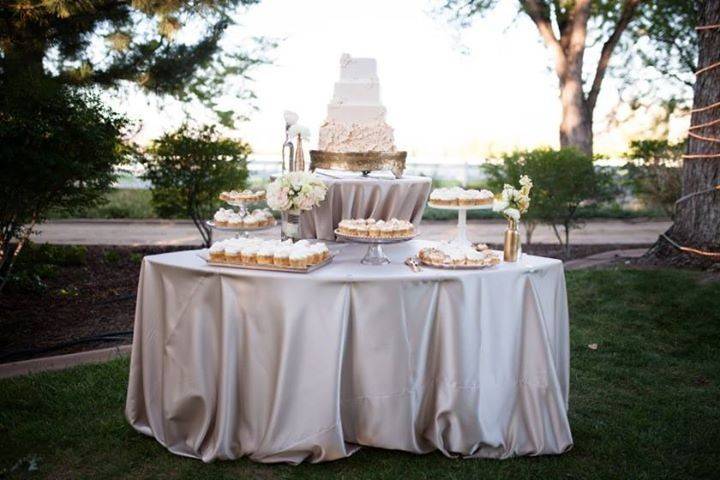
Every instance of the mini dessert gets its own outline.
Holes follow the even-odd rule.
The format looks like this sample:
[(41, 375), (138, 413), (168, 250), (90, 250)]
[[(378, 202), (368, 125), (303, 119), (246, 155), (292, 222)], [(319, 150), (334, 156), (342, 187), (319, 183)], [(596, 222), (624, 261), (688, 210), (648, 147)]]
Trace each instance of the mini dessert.
[(473, 207), (493, 204), (494, 196), (492, 192), (488, 190), (481, 190), (471, 189), (467, 190), (460, 187), (453, 187), (449, 188), (439, 188), (432, 191), (429, 200), (429, 206), (448, 206)]
[(222, 242), (217, 242), (212, 245), (209, 250), (209, 255), (210, 261), (215, 262), (221, 263), (225, 262), (225, 243), (221, 241)]
[(251, 265), (256, 263), (257, 259), (258, 248), (257, 245), (250, 244), (244, 247), (243, 247), (241, 252), (242, 254), (242, 260), (244, 264)]
[(234, 213), (229, 215), (226, 224), (229, 228), (239, 228), (243, 226), (243, 217), (237, 214)]
[(269, 265), (274, 263), (274, 257), (276, 248), (271, 245), (264, 245), (258, 249), (257, 256), (257, 263), (260, 265)]
[(411, 222), (393, 218), (387, 221), (371, 219), (344, 219), (340, 222), (336, 231), (337, 233), (351, 237), (370, 238), (381, 238), (385, 239), (392, 238), (404, 238), (412, 236), (415, 230)]
[(300, 248), (292, 251), (289, 255), (290, 266), (294, 268), (306, 268), (308, 264), (308, 254), (306, 248)]
[(216, 226), (227, 226), (228, 219), (230, 215), (234, 213), (232, 209), (228, 209), (220, 208), (214, 215), (213, 220)]
[(241, 251), (240, 246), (235, 244), (229, 243), (224, 250), (225, 263), (236, 264), (241, 264)]
[(229, 192), (223, 192), (219, 195), (219, 199), (226, 202), (230, 203), (251, 202), (258, 202), (264, 200), (266, 191), (262, 190), (254, 192), (250, 190), (244, 190), (239, 192), (234, 190)]
[(282, 246), (276, 250), (274, 254), (273, 261), (274, 265), (282, 267), (286, 267), (290, 266), (289, 255), (290, 257), (290, 248)]

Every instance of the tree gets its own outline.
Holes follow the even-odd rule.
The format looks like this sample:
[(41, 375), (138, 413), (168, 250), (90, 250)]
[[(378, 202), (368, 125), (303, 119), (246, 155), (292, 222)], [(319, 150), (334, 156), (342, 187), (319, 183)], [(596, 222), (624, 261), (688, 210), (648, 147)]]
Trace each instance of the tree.
[(239, 189), (243, 187), (247, 177), (246, 160), (252, 149), (245, 143), (225, 138), (221, 138), (213, 126), (206, 126), (194, 129), (185, 124), (176, 131), (164, 135), (153, 144), (141, 160), (146, 168), (145, 179), (152, 183), (152, 203), (159, 216), (169, 217), (180, 215), (191, 218), (201, 235), (204, 244), (209, 247), (211, 240), (211, 230), (205, 223), (212, 215), (218, 204), (218, 196), (224, 190)]
[(0, 77), (0, 213), (0, 291), (10, 275), (14, 261), (33, 231), (34, 226), (43, 220), (50, 209), (72, 211), (95, 204), (115, 179), (114, 166), (124, 160), (126, 149), (122, 142), (123, 119), (105, 108), (96, 96), (78, 93), (49, 79), (26, 79), (22, 85), (16, 85)]
[[(699, 48), (691, 124), (683, 168), (682, 185), (682, 196), (676, 201), (676, 212), (673, 225), (649, 251), (648, 256), (672, 263), (695, 263), (692, 257), (677, 249), (676, 246), (693, 248), (703, 251), (720, 251), (720, 26), (720, 0), (699, 0), (697, 4)], [(720, 255), (699, 255), (698, 258), (718, 262)]]
[[(103, 0), (81, 1), (53, 0), (6, 0), (0, 3), (0, 73), (5, 77), (19, 79), (53, 77), (68, 85), (116, 87), (122, 84), (133, 84), (145, 91), (162, 97), (170, 95), (184, 101), (197, 100), (214, 109), (225, 123), (230, 123), (231, 113), (218, 110), (215, 99), (219, 93), (229, 94), (231, 85), (242, 86), (238, 79), (251, 67), (263, 61), (262, 52), (269, 44), (261, 39), (257, 51), (226, 52), (220, 46), (223, 31), (232, 21), (231, 15), (237, 7), (253, 4), (260, 0)], [(183, 24), (189, 24), (201, 34), (194, 43), (180, 42), (174, 37)], [(233, 93), (245, 98), (252, 94), (241, 89)]]
[[(558, 78), (562, 115), (559, 134), (561, 148), (572, 147), (588, 155), (593, 154), (593, 115), (603, 82), (614, 54), (623, 43), (624, 34), (628, 31), (630, 39), (644, 38), (653, 40), (661, 51), (674, 51), (681, 48), (683, 52), (694, 47), (693, 43), (686, 45), (671, 36), (680, 30), (686, 32), (690, 17), (686, 14), (693, 9), (691, 0), (656, 0), (651, 2), (644, 0), (519, 0), (520, 8), (534, 23), (544, 43), (553, 53), (555, 60), (555, 72)], [(496, 0), (443, 0), (444, 7), (453, 13), (455, 17), (462, 20), (483, 14), (496, 4)], [(602, 43), (598, 61), (591, 76), (585, 76), (585, 53), (591, 45)], [(658, 62), (659, 57), (651, 54), (644, 57), (649, 63)], [(670, 63), (662, 63), (661, 67), (670, 68)], [(625, 51), (630, 47), (630, 43), (624, 42)]]

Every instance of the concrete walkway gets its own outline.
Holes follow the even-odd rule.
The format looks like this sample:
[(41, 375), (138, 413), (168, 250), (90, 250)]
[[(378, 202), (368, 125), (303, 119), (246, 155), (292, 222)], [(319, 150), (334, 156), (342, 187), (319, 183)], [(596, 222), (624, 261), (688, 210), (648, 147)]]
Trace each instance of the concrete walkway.
[[(125, 245), (129, 246), (146, 245), (200, 245), (200, 237), (193, 224), (187, 221), (140, 220), (54, 220), (38, 226), (39, 234), (33, 237), (33, 241), (41, 243), (101, 245)], [(571, 242), (575, 244), (650, 244), (672, 224), (668, 221), (656, 220), (600, 220), (588, 221), (582, 229), (572, 231)], [(503, 234), (507, 224), (500, 220), (470, 220), (468, 224), (468, 235), (471, 240), (498, 243), (502, 242)], [(455, 224), (451, 222), (423, 222), (420, 227), (422, 238), (429, 240), (441, 240), (451, 238), (455, 232)], [(546, 226), (539, 226), (533, 236), (533, 243), (557, 243), (556, 238), (551, 228)], [(256, 233), (259, 236), (279, 237), (279, 226), (274, 229)]]

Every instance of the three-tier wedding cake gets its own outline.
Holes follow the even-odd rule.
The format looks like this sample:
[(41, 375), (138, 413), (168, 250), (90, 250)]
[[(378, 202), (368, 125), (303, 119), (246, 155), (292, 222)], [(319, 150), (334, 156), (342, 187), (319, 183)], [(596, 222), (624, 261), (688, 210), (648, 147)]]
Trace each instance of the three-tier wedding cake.
[(328, 106), (327, 117), (319, 132), (319, 150), (330, 152), (395, 152), (393, 130), (385, 121), (386, 110), (380, 101), (380, 88), (377, 73), (377, 61), (371, 58), (355, 58), (343, 53), (340, 62), (340, 80), (335, 83), (333, 98)]

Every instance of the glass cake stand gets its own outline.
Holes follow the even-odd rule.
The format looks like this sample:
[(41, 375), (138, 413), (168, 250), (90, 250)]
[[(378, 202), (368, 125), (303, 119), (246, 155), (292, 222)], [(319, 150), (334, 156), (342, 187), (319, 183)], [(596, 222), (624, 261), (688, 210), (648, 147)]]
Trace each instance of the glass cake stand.
[(384, 253), (382, 247), (383, 245), (401, 243), (411, 240), (417, 237), (420, 233), (414, 233), (413, 235), (405, 237), (389, 238), (361, 237), (350, 236), (340, 233), (336, 228), (335, 233), (338, 238), (349, 242), (363, 244), (368, 244), (368, 248), (365, 255), (361, 260), (361, 264), (374, 265), (382, 265), (392, 262)]
[(231, 206), (235, 207), (239, 210), (236, 212), (242, 216), (247, 216), (247, 205), (252, 204), (261, 203), (265, 201), (265, 197), (261, 198), (262, 199), (247, 201), (249, 200), (224, 200), (224, 202)]
[(242, 236), (249, 239), (250, 232), (262, 231), (271, 229), (278, 225), (275, 220), (272, 224), (259, 227), (253, 227), (249, 228), (245, 227), (237, 227), (219, 226), (215, 225), (214, 221), (210, 220), (205, 222), (207, 226), (216, 231), (230, 232), (234, 232), (237, 239)]
[(466, 247), (471, 246), (471, 242), (467, 239), (467, 210), (492, 210), (492, 204), (473, 206), (457, 206), (437, 205), (430, 203), (427, 204), (432, 208), (442, 210), (450, 210), (457, 211), (458, 213), (457, 234), (455, 238), (450, 241), (450, 243), (461, 247)]

